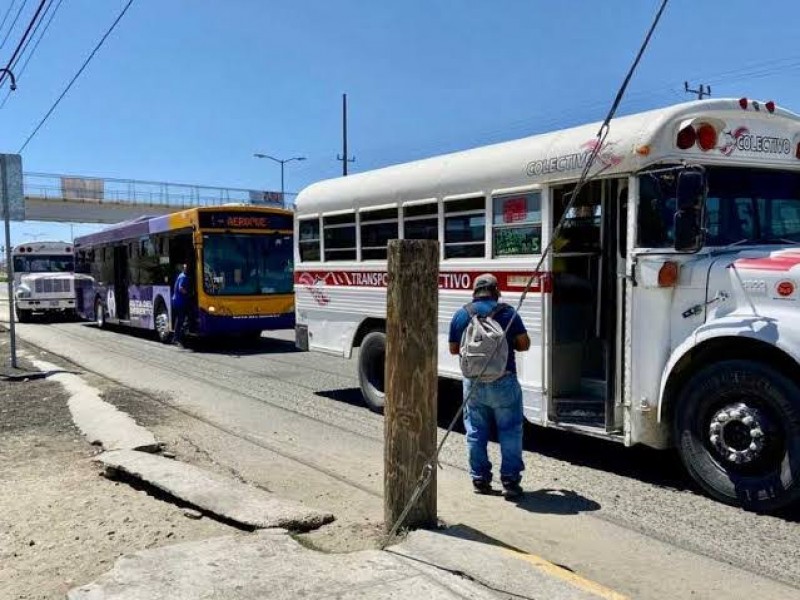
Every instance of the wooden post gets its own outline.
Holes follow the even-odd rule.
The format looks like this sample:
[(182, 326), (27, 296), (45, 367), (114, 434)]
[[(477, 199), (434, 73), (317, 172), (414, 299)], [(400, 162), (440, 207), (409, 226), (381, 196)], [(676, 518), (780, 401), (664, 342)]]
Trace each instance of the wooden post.
[[(438, 242), (431, 240), (390, 240), (388, 248), (387, 332), (385, 369), (386, 397), (385, 401), (384, 504), (385, 523), (388, 532), (405, 507), (417, 484), (425, 464), (435, 451), (437, 442), (437, 329), (438, 307)], [(434, 527), (437, 522), (436, 497), (436, 468), (430, 483), (406, 518), (404, 528)]]

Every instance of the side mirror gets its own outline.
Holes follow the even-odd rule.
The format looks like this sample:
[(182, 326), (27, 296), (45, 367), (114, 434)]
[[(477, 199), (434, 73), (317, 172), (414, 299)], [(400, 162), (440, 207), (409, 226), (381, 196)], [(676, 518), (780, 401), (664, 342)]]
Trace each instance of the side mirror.
[(680, 173), (677, 182), (677, 209), (674, 222), (674, 247), (676, 251), (685, 252), (698, 252), (702, 247), (704, 242), (703, 219), (707, 185), (705, 173), (697, 170), (687, 170)]

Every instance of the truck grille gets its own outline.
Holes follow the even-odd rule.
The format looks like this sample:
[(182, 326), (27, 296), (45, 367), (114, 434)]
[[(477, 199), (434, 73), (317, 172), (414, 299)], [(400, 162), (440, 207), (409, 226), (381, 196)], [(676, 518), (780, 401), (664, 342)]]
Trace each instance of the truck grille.
[(72, 293), (72, 280), (69, 278), (48, 278), (35, 280), (34, 292), (38, 294), (57, 293)]

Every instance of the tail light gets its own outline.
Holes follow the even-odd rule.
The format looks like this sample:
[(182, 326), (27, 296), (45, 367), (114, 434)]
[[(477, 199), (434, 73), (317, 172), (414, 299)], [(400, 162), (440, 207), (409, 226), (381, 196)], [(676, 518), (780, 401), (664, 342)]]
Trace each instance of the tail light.
[(676, 143), (679, 149), (686, 150), (692, 147), (695, 143), (697, 139), (697, 134), (694, 128), (690, 125), (685, 127), (678, 132)]

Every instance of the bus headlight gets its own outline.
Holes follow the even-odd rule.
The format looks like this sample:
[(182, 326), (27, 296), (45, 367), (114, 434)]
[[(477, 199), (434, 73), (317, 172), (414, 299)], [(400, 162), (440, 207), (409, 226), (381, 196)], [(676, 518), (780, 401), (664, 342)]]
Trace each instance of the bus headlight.
[(26, 299), (31, 297), (31, 292), (29, 288), (22, 286), (17, 288), (15, 296), (19, 299)]

